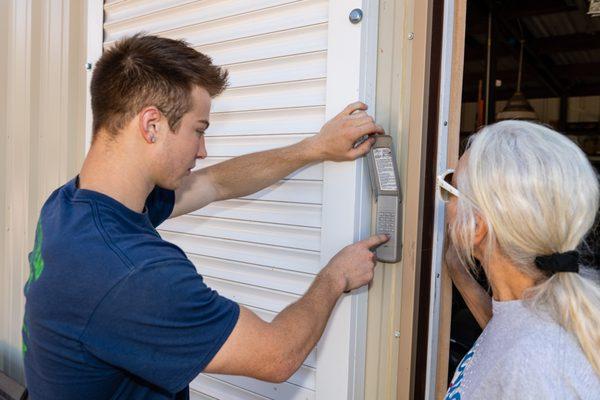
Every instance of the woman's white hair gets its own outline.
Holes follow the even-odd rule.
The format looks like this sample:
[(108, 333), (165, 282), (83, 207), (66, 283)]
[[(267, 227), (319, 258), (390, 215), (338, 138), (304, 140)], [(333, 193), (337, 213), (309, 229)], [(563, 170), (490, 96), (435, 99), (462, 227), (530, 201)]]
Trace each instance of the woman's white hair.
[(495, 248), (519, 267), (521, 271), (535, 279), (538, 284), (526, 293), (528, 304), (537, 309), (546, 311), (567, 330), (573, 333), (596, 372), (600, 376), (600, 286), (583, 273), (561, 272), (550, 274), (537, 268), (534, 261), (537, 256), (561, 253), (577, 249), (594, 223), (599, 203), (599, 188), (597, 175), (582, 151), (568, 138), (542, 125), (520, 121), (503, 121), (484, 128), (469, 140), (467, 165), (464, 172), (457, 177), (457, 188), (466, 195), (458, 198), (456, 219), (449, 231), (465, 262), (473, 266), (473, 244), (477, 214), (487, 225), (488, 231), (482, 262), (487, 265), (486, 259)]

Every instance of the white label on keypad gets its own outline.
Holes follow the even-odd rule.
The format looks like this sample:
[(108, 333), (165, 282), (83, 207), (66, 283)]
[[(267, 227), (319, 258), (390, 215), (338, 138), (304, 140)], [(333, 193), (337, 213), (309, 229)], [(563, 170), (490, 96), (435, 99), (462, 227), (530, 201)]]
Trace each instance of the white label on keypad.
[(373, 153), (378, 176), (379, 176), (380, 190), (388, 190), (395, 191), (397, 190), (395, 174), (394, 168), (393, 166), (391, 148), (382, 147), (373, 149)]

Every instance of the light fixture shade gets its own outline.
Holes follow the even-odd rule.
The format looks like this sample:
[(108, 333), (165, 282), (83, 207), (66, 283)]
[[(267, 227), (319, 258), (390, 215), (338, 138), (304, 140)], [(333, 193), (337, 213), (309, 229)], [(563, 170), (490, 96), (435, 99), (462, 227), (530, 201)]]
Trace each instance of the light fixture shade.
[(509, 100), (503, 110), (497, 114), (496, 119), (497, 121), (508, 120), (523, 120), (536, 121), (538, 118), (533, 108), (527, 100), (522, 92), (517, 91)]
[(521, 42), (518, 70), (517, 86), (516, 91), (506, 104), (503, 110), (496, 115), (496, 121), (509, 120), (520, 120), (537, 121), (538, 118), (533, 108), (527, 100), (521, 90), (522, 67), (523, 59), (523, 51), (525, 42), (522, 38), (520, 41)]
[(600, 0), (591, 0), (590, 2), (590, 6), (588, 14), (594, 17), (599, 17), (600, 15)]

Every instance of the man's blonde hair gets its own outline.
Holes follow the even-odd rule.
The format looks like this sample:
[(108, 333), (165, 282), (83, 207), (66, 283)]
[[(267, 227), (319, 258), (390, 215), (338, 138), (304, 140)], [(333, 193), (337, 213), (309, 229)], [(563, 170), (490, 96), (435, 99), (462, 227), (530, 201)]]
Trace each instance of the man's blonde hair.
[(93, 132), (94, 136), (102, 127), (114, 136), (138, 113), (145, 107), (155, 106), (165, 115), (172, 130), (176, 130), (183, 115), (193, 107), (191, 93), (195, 85), (206, 89), (211, 97), (216, 97), (227, 87), (228, 71), (212, 64), (211, 58), (197, 51), (184, 41), (140, 34), (118, 40), (113, 46), (105, 51), (95, 66), (90, 87), (93, 118)]

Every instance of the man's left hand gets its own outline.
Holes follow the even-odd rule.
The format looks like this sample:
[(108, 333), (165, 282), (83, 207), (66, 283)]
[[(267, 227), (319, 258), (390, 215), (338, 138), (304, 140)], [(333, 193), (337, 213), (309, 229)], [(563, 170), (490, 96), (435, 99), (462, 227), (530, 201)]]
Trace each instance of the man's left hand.
[(317, 160), (326, 161), (346, 161), (356, 159), (368, 153), (376, 138), (370, 137), (357, 147), (354, 147), (355, 143), (362, 137), (366, 135), (381, 134), (385, 133), (383, 128), (379, 125), (375, 123), (373, 118), (366, 113), (367, 105), (361, 102), (356, 102), (349, 105), (340, 113), (330, 120), (323, 126), (318, 134), (308, 139), (309, 148)]

